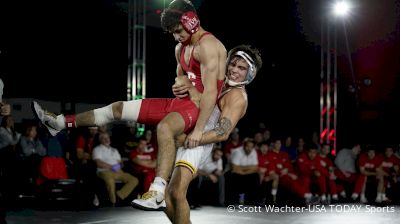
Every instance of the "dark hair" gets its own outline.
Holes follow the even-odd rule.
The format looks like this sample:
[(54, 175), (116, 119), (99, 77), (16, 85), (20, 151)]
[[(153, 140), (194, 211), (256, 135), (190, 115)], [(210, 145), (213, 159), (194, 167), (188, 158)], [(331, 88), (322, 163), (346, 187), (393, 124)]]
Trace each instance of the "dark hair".
[(314, 143), (310, 143), (306, 144), (304, 148), (308, 151), (313, 150), (318, 150), (318, 145)]
[(253, 138), (245, 138), (243, 141), (243, 145), (246, 145), (247, 143), (251, 143), (255, 144), (255, 142)]
[(263, 62), (262, 61), (261, 54), (259, 50), (249, 45), (238, 45), (230, 50), (228, 53), (228, 58), (232, 57), (230, 56), (232, 55), (239, 51), (243, 51), (249, 55), (253, 60), (258, 72), (262, 66)]
[(222, 147), (218, 145), (214, 145), (212, 151), (213, 153), (218, 150), (219, 152), (220, 150), (223, 154), (223, 150)]
[(189, 0), (173, 0), (169, 5), (162, 13), (161, 16), (161, 26), (165, 32), (171, 31), (180, 24), (180, 20), (183, 13), (190, 11), (196, 13), (195, 7), (193, 5)]
[(263, 145), (267, 145), (269, 148), (270, 145), (268, 141), (263, 141), (259, 143), (257, 143), (258, 148), (259, 147), (261, 147)]

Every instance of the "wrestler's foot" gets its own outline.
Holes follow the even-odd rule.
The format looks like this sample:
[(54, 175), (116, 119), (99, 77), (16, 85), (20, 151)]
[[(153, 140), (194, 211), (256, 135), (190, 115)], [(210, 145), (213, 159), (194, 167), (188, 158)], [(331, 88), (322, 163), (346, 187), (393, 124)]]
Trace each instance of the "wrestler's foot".
[(42, 108), (36, 101), (33, 101), (31, 106), (34, 113), (34, 114), (48, 130), (52, 136), (54, 136), (62, 130), (65, 126), (64, 120), (64, 116), (62, 114), (57, 116), (54, 114), (44, 110)]
[(164, 194), (161, 192), (154, 190), (149, 190), (149, 191), (142, 195), (141, 199), (136, 199), (131, 202), (132, 207), (147, 211), (162, 211), (165, 209), (166, 205), (164, 198)]

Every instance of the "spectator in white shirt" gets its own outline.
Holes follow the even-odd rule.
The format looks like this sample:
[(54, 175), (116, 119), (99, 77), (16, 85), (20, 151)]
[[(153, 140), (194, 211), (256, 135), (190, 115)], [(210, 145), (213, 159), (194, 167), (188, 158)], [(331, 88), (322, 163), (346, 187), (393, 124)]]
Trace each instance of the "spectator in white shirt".
[(260, 183), (258, 171), (258, 159), (257, 154), (255, 150), (255, 144), (253, 139), (245, 139), (242, 146), (233, 150), (231, 158), (232, 168), (231, 172), (230, 183), (228, 186), (232, 191), (232, 197), (230, 202), (236, 203), (240, 195), (240, 203), (244, 203), (243, 200), (245, 200), (247, 204), (255, 204), (257, 201), (259, 185)]
[[(138, 179), (130, 174), (122, 171), (122, 166), (121, 157), (117, 149), (110, 146), (110, 137), (108, 133), (101, 133), (99, 136), (100, 145), (96, 146), (93, 151), (93, 159), (97, 165), (97, 173), (100, 178), (104, 180), (109, 195), (109, 199), (114, 207), (116, 203), (117, 195), (122, 201), (130, 195), (130, 194), (138, 184)], [(119, 180), (125, 183), (123, 187), (120, 190), (116, 191), (115, 186), (115, 180)]]

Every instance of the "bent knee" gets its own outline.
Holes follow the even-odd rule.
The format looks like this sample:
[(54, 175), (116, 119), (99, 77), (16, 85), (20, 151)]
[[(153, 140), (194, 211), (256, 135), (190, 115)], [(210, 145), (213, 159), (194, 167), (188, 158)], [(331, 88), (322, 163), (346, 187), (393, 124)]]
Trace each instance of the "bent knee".
[(161, 133), (165, 134), (168, 133), (172, 133), (172, 130), (169, 124), (169, 123), (161, 121), (157, 126), (157, 133)]
[(167, 191), (168, 194), (170, 199), (172, 200), (170, 201), (179, 201), (186, 200), (186, 191), (181, 190), (178, 188), (169, 188)]

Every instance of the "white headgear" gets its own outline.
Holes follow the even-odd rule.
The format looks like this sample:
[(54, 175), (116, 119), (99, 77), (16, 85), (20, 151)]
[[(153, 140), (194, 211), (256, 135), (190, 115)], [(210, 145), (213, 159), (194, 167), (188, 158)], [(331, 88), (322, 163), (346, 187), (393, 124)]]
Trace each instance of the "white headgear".
[(255, 65), (254, 61), (246, 52), (242, 51), (238, 51), (228, 57), (227, 65), (229, 65), (230, 62), (234, 56), (239, 56), (245, 60), (249, 66), (248, 72), (245, 80), (241, 82), (237, 82), (230, 80), (228, 79), (230, 78), (226, 77), (226, 83), (230, 86), (246, 85), (248, 84), (254, 79), (257, 72), (257, 69)]

